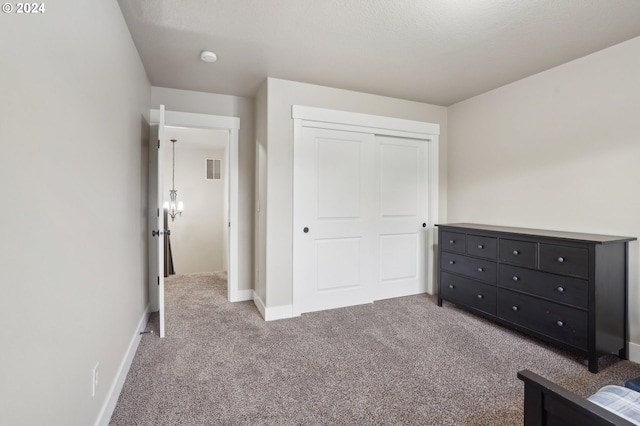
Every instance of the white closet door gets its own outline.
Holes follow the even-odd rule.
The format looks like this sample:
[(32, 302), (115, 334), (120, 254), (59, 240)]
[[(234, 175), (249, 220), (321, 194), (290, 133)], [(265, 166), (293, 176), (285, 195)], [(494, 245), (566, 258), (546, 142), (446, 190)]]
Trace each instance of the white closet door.
[(375, 140), (372, 134), (303, 127), (301, 142), (295, 147), (294, 174), (296, 178), (294, 182), (294, 283), (299, 283), (294, 302), (297, 313), (317, 311), (372, 302), (377, 270), (376, 261), (375, 186), (374, 158), (375, 150)]
[(426, 291), (425, 267), (428, 218), (428, 141), (381, 136), (376, 136), (377, 160), (376, 168), (378, 177), (377, 195), (378, 199), (376, 228), (378, 233), (379, 257), (378, 261), (379, 271), (379, 279), (375, 286), (375, 300), (418, 294)]

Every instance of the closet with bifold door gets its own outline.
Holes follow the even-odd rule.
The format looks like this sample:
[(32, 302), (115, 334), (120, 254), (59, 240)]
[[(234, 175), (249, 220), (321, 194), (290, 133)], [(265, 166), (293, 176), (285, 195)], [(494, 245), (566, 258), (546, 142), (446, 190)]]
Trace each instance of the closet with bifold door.
[(427, 123), (304, 107), (294, 107), (294, 154), (293, 305), (295, 314), (369, 303), (383, 299), (427, 292), (428, 247), (437, 213), (437, 145), (439, 126)]

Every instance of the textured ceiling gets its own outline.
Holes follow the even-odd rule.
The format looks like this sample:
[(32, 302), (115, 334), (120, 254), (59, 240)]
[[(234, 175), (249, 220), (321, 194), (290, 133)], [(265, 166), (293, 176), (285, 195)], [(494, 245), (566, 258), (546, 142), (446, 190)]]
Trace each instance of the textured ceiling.
[[(207, 129), (188, 128), (165, 126), (165, 135), (167, 140), (176, 139), (176, 149), (211, 149), (218, 150), (225, 149), (228, 139), (228, 131)], [(171, 143), (164, 146), (168, 149), (172, 149)]]
[[(640, 0), (118, 0), (151, 82), (154, 86), (252, 97), (267, 76), (447, 106), (454, 103), (640, 35)], [(199, 58), (201, 50), (213, 50), (218, 56), (218, 62), (205, 64)]]

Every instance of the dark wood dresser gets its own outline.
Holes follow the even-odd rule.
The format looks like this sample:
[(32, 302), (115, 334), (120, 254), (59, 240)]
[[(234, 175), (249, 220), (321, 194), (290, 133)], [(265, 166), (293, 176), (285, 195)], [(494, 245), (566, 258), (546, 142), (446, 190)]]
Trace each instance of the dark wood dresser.
[(438, 306), (445, 300), (523, 332), (585, 356), (588, 360), (589, 372), (598, 373), (598, 356), (616, 352), (621, 359), (628, 359), (627, 283), (628, 265), (628, 242), (637, 238), (528, 229), (476, 224), (438, 224), (439, 272)]

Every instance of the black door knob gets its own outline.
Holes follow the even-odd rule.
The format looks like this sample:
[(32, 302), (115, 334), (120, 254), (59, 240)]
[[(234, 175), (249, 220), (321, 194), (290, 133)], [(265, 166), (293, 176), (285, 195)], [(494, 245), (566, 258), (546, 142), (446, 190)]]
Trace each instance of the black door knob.
[(309, 232), (309, 228), (308, 227), (304, 227), (303, 231), (304, 233), (308, 233)]
[(424, 228), (426, 228), (427, 224), (426, 226), (426, 223), (423, 223), (422, 226)]

